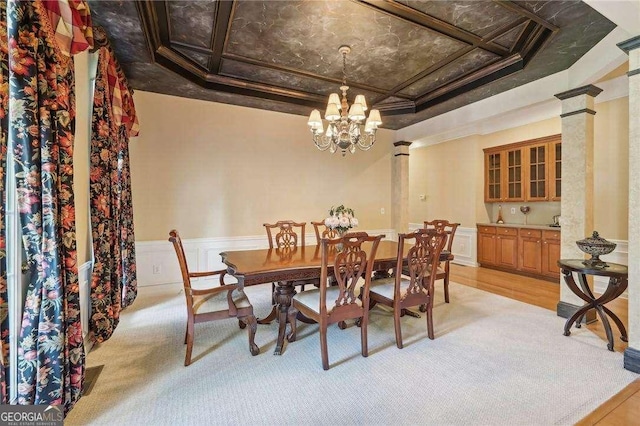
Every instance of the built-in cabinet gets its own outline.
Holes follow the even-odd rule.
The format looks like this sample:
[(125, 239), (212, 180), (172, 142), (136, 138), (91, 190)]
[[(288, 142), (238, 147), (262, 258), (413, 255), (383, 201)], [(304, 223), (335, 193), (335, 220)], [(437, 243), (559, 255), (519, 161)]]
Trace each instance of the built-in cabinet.
[(551, 278), (558, 278), (561, 272), (557, 262), (560, 258), (560, 250), (561, 246), (560, 237), (560, 231), (543, 230), (542, 233), (543, 237), (542, 242), (542, 274)]
[(560, 231), (521, 227), (507, 227), (483, 225), (478, 225), (478, 262), (484, 266), (537, 277), (558, 280), (560, 276), (560, 270), (557, 265), (560, 255)]
[(547, 201), (559, 201), (561, 196), (561, 139), (559, 134), (552, 136), (484, 149), (485, 161), (485, 202)]

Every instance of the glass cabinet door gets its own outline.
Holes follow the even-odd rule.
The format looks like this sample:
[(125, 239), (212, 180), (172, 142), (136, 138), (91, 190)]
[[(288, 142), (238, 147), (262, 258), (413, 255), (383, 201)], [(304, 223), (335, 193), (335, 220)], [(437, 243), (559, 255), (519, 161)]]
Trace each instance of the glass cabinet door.
[(548, 200), (547, 186), (548, 170), (548, 155), (547, 144), (533, 146), (528, 148), (528, 200), (535, 201)]
[(506, 151), (506, 192), (505, 201), (524, 201), (523, 172), (524, 172), (523, 161), (523, 150), (519, 148), (512, 150)]
[(491, 153), (485, 154), (485, 166), (486, 170), (485, 177), (486, 175), (485, 186), (485, 202), (502, 201), (502, 179), (501, 168), (502, 156), (500, 152), (496, 153)]

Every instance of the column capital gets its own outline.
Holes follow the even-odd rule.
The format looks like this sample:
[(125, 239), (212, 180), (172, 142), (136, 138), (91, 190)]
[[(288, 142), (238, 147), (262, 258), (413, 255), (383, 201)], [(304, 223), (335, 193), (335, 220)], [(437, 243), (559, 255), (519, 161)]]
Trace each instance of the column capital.
[(409, 156), (409, 147), (412, 143), (413, 142), (405, 141), (398, 141), (393, 144), (395, 148), (394, 153), (395, 156)]
[(588, 85), (573, 89), (553, 95), (558, 99), (563, 100), (575, 97), (581, 95), (585, 94), (594, 97), (601, 93), (603, 89), (593, 85)]
[(619, 43), (617, 43), (617, 46), (627, 54), (632, 50), (634, 50), (640, 48), (640, 35), (638, 36), (637, 36)]

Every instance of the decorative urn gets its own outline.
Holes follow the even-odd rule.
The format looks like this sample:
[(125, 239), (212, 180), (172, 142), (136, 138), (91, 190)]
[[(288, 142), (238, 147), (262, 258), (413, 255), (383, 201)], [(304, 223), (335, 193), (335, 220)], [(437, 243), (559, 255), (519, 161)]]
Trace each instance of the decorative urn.
[(584, 261), (582, 263), (588, 266), (599, 267), (605, 267), (609, 266), (604, 261), (600, 260), (599, 256), (611, 253), (616, 248), (616, 244), (605, 239), (599, 236), (598, 232), (594, 231), (591, 237), (586, 238), (582, 240), (576, 241), (576, 243), (580, 250), (592, 256), (591, 258)]

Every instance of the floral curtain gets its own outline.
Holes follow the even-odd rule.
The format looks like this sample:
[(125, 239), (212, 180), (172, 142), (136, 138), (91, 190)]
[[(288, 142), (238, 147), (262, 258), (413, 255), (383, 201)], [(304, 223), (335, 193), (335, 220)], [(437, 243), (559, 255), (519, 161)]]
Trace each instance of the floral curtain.
[(137, 293), (137, 285), (132, 204), (128, 146), (129, 138), (138, 134), (138, 124), (131, 91), (103, 30), (96, 27), (95, 32), (96, 45), (100, 45), (94, 96), (94, 104), (92, 120), (92, 137), (90, 153), (90, 178), (91, 218), (94, 255), (94, 264), (91, 289), (92, 311), (90, 326), (96, 340), (101, 342), (110, 338), (119, 321), (120, 311), (135, 300)]
[(8, 112), (8, 59), (7, 55), (8, 47), (6, 9), (6, 1), (1, 1), (0, 6), (0, 404), (8, 404), (8, 390), (6, 380), (8, 373), (8, 362), (9, 340), (7, 282), (6, 246), (5, 211), (6, 192), (5, 188), (7, 152)]
[[(44, 1), (10, 1), (7, 6), (9, 21), (9, 120), (14, 153), (18, 208), (31, 280), (28, 285), (19, 344), (18, 385), (18, 404), (63, 404), (67, 413), (80, 396), (84, 374), (84, 355), (82, 332), (79, 314), (79, 291), (77, 274), (73, 185), (73, 150), (75, 118), (74, 72), (72, 59), (68, 56), (92, 44), (90, 16), (85, 2), (72, 0)], [(81, 42), (63, 42), (71, 38)]]

